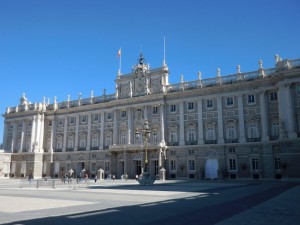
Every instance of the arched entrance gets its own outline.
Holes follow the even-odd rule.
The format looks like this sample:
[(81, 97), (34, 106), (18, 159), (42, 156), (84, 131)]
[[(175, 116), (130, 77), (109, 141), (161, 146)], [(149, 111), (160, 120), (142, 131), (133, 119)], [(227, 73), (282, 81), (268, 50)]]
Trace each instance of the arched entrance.
[(219, 168), (217, 156), (217, 152), (214, 150), (210, 150), (206, 152), (205, 156), (207, 157), (205, 165), (205, 178), (208, 179), (215, 180), (213, 179), (218, 179), (218, 172)]

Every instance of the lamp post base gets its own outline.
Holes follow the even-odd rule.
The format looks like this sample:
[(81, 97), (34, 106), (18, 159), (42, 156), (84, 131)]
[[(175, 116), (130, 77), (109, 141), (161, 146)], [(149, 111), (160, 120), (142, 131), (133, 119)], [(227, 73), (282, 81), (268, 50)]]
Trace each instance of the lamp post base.
[(155, 183), (155, 178), (153, 178), (151, 177), (149, 172), (143, 172), (142, 175), (138, 180), (139, 184), (144, 186), (149, 185), (153, 185), (154, 181)]

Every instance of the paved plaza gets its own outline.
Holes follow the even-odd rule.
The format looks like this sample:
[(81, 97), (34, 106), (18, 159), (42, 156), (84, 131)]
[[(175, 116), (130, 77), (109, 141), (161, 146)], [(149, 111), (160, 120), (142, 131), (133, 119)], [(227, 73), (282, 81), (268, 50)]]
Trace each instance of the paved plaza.
[(37, 188), (35, 184), (20, 187), (20, 180), (0, 180), (0, 224), (29, 225), (29, 224), (44, 225), (62, 224), (64, 225), (87, 224), (91, 225), (96, 224), (126, 224), (130, 225), (145, 224), (155, 224), (182, 225), (203, 224), (207, 225), (214, 224), (222, 225), (265, 224), (278, 224), (282, 225), (289, 224), (299, 224), (300, 218), (300, 185), (296, 182), (270, 181), (158, 181), (152, 186), (140, 186), (136, 180), (106, 180), (95, 183), (92, 179), (89, 185), (60, 184), (54, 189), (49, 186), (44, 186)]

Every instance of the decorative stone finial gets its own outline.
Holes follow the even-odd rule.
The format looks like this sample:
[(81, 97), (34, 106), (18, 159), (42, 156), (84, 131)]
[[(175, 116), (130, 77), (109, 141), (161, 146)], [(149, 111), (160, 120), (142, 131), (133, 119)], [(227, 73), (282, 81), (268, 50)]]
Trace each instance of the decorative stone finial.
[(237, 72), (238, 74), (242, 72), (241, 71), (240, 69), (241, 69), (239, 64), (238, 66), (237, 64)]
[(201, 80), (202, 79), (202, 75), (201, 71), (198, 71), (198, 80)]
[(81, 98), (82, 93), (80, 92), (79, 91), (78, 98), (78, 99), (82, 99)]
[(275, 62), (277, 63), (280, 59), (279, 55), (277, 53), (274, 58), (275, 58)]
[(94, 91), (92, 89), (91, 92), (90, 97), (93, 98), (94, 96)]
[(183, 83), (184, 81), (184, 77), (182, 73), (180, 76), (180, 82)]
[(217, 77), (218, 77), (222, 76), (220, 74), (220, 68), (217, 68)]
[(58, 103), (57, 102), (57, 98), (58, 97), (54, 96), (54, 104)]
[(67, 100), (69, 103), (70, 99), (70, 95), (67, 95)]
[(263, 64), (262, 60), (259, 60), (259, 69), (263, 69)]

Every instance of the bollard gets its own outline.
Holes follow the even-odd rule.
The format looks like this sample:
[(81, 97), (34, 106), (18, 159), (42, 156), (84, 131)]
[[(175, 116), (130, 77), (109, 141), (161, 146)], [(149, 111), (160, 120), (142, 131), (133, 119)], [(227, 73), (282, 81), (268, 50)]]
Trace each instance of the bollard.
[(52, 189), (56, 189), (55, 184), (55, 180), (52, 180)]

